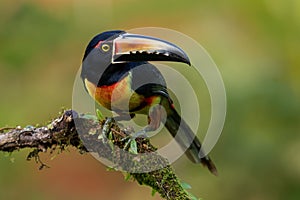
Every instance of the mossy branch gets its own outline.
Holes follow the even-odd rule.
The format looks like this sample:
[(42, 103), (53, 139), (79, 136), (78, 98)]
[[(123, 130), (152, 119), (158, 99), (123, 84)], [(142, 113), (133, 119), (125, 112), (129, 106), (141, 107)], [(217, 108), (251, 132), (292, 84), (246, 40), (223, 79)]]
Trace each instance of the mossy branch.
[[(132, 171), (132, 169), (139, 168), (141, 163), (146, 162), (138, 153), (150, 153), (155, 152), (156, 148), (152, 145), (148, 139), (142, 138), (135, 138), (136, 153), (128, 153), (123, 150), (127, 145), (124, 139), (132, 130), (121, 130), (113, 120), (98, 120), (88, 115), (78, 115), (75, 111), (67, 110), (59, 117), (55, 119), (46, 126), (38, 127), (28, 126), (24, 128), (19, 127), (13, 128), (0, 128), (0, 151), (7, 152), (12, 152), (24, 148), (31, 148), (32, 152), (28, 155), (27, 159), (35, 158), (41, 165), (41, 169), (47, 166), (39, 160), (39, 153), (58, 148), (63, 150), (70, 145), (78, 149), (80, 153), (91, 152), (95, 153), (100, 157), (113, 159), (115, 164), (114, 168), (126, 171)], [(151, 186), (154, 192), (158, 192), (162, 198), (171, 200), (194, 199), (183, 187), (166, 159), (155, 153), (153, 153), (148, 166), (163, 166), (157, 170), (144, 173), (139, 173), (129, 172), (127, 177), (133, 177), (139, 184)], [(95, 145), (84, 146), (82, 141)], [(120, 148), (113, 148), (111, 144), (118, 146)], [(102, 134), (108, 133), (108, 136)], [(132, 162), (133, 159), (137, 162)]]

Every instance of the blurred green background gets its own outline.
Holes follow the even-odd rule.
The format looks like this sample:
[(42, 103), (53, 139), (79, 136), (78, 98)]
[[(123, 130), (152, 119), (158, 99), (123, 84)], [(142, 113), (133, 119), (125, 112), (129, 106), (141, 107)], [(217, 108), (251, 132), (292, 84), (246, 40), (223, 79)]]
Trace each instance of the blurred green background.
[[(62, 106), (71, 108), (73, 80), (80, 65), (84, 49), (91, 37), (100, 32), (111, 29), (127, 29), (151, 26), (174, 29), (192, 37), (205, 47), (218, 66), (224, 80), (227, 93), (228, 107), (226, 123), (219, 141), (211, 154), (218, 166), (220, 177), (214, 177), (201, 167), (192, 164), (183, 158), (174, 165), (180, 178), (192, 185), (192, 193), (204, 199), (230, 200), (235, 199), (255, 200), (300, 199), (300, 99), (300, 1), (295, 0), (213, 1), (186, 1), (157, 0), (149, 1), (127, 0), (102, 1), (90, 0), (34, 0), (16, 1), (0, 0), (0, 127), (44, 123), (57, 115)], [(28, 150), (17, 151), (11, 155), (0, 153), (0, 199), (126, 199), (160, 199), (158, 195), (151, 197), (151, 190), (136, 183), (125, 182), (122, 174), (117, 172), (107, 172), (105, 167), (89, 155), (80, 155), (75, 151), (70, 149), (52, 160), (50, 155), (45, 155), (41, 158), (52, 168), (39, 171), (37, 163), (25, 161)]]

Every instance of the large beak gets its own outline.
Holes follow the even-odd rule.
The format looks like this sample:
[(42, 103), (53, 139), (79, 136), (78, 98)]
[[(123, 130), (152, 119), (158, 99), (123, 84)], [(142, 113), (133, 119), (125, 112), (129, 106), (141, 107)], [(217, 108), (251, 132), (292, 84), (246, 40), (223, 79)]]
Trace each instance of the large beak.
[(114, 44), (113, 57), (112, 59), (113, 63), (129, 62), (136, 61), (169, 61), (182, 62), (190, 65), (190, 61), (187, 55), (182, 49), (175, 45), (171, 43), (157, 38), (146, 36), (134, 34), (124, 33), (119, 36), (118, 38), (114, 39)]

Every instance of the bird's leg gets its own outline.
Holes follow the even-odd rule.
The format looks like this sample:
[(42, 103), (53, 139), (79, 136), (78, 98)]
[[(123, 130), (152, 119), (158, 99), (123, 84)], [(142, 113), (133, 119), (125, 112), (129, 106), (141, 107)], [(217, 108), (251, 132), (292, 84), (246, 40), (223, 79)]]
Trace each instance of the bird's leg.
[(153, 131), (157, 130), (159, 128), (160, 124), (162, 121), (163, 114), (162, 110), (162, 106), (158, 105), (151, 107), (148, 117), (148, 125), (142, 129), (142, 130), (135, 133), (134, 134), (135, 137), (142, 137), (146, 138), (148, 137), (147, 133)]
[(127, 115), (129, 114), (119, 113), (118, 113), (119, 115), (115, 117), (110, 117), (106, 118), (106, 119), (103, 126), (102, 131), (103, 138), (107, 138), (108, 134), (110, 133), (111, 129), (113, 123), (118, 123), (118, 126), (124, 126), (121, 124), (117, 122), (120, 121), (128, 121), (132, 119), (135, 115), (134, 113)]
[(133, 139), (134, 140), (137, 138), (148, 138), (148, 137), (147, 133), (153, 131), (157, 130), (159, 127), (161, 122), (164, 121), (163, 119), (165, 112), (164, 113), (164, 108), (160, 105), (156, 105), (152, 107), (151, 106), (148, 117), (148, 125), (141, 130), (137, 132), (131, 134), (127, 137), (123, 139), (126, 140), (128, 140), (124, 148), (125, 150)]
[(106, 119), (103, 125), (102, 130), (102, 136), (101, 136), (98, 138), (107, 139), (108, 136), (111, 132), (111, 128), (113, 124), (114, 123), (118, 123), (118, 126), (124, 126), (116, 121), (119, 120), (129, 120), (135, 116), (135, 114), (126, 115), (124, 114), (125, 115), (120, 115), (116, 117), (110, 117), (106, 118)]

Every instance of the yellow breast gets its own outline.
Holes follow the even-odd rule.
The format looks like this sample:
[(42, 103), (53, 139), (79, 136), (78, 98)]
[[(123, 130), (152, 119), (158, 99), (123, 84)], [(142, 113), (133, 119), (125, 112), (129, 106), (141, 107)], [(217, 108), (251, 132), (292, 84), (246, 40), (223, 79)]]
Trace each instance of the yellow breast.
[(119, 110), (127, 112), (134, 109), (135, 108), (139, 107), (144, 100), (144, 97), (141, 95), (139, 95), (131, 89), (131, 74), (130, 74), (118, 82), (108, 86), (104, 86), (98, 87), (94, 84), (85, 79), (85, 84), (89, 94), (101, 105), (110, 110)]

